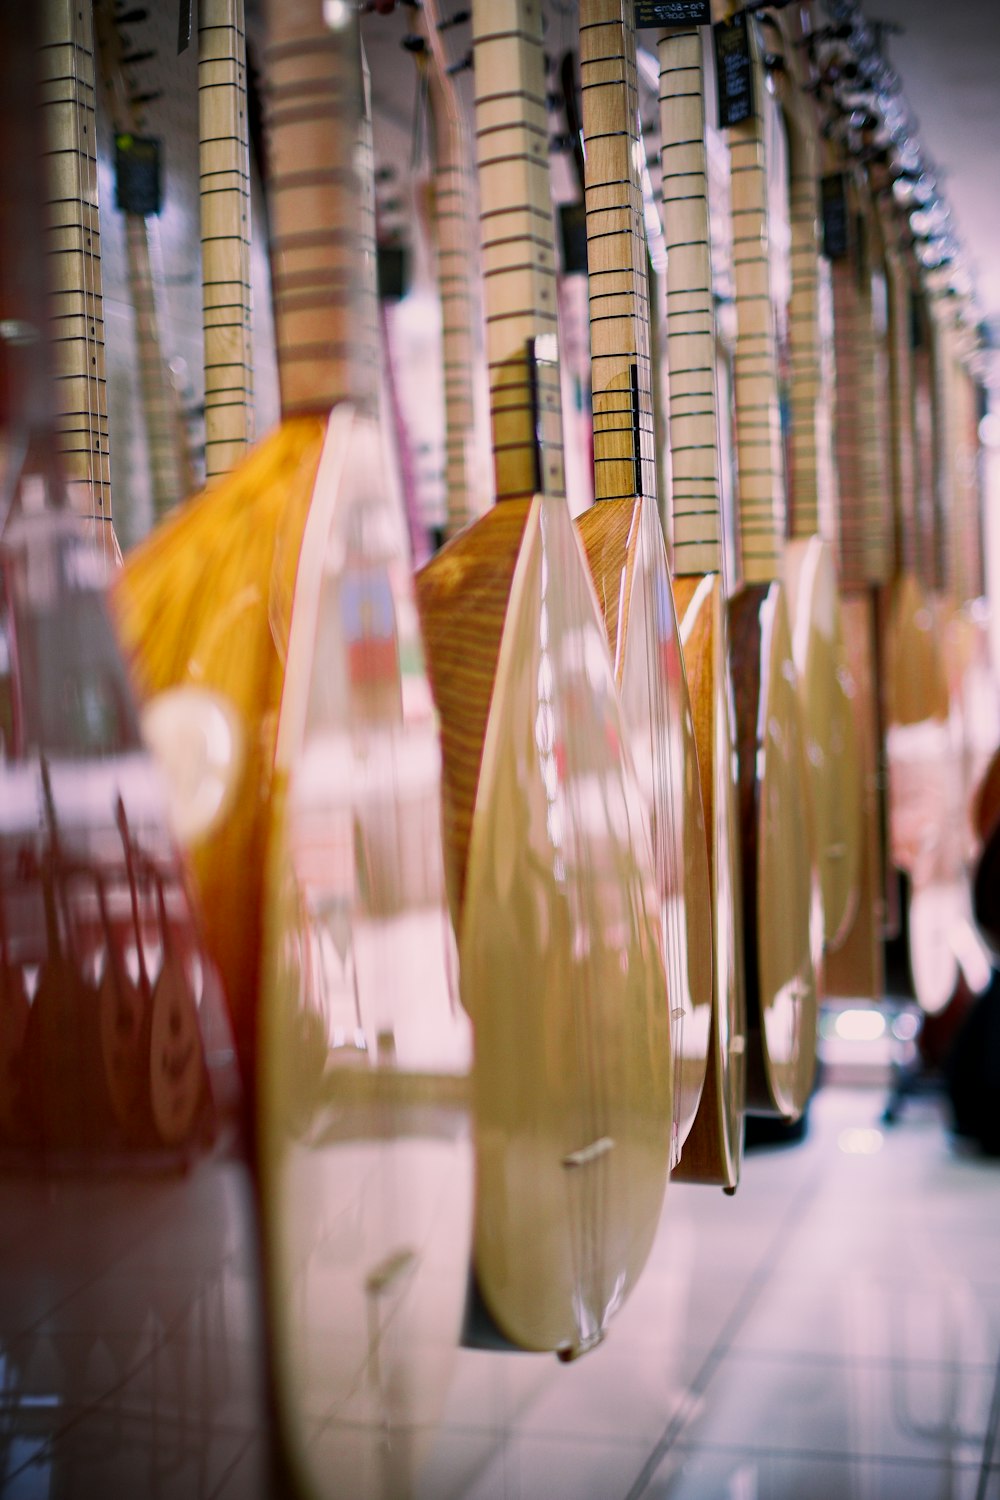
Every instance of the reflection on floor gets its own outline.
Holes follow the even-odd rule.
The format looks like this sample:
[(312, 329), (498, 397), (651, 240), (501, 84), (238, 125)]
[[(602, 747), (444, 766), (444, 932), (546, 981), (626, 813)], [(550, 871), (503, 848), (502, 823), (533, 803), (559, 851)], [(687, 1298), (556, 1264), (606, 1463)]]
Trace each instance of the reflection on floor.
[[(461, 1350), (456, 1355), (444, 1419), (433, 1434), (413, 1434), (422, 1464), (410, 1493), (421, 1500), (811, 1500), (1000, 1500), (997, 1379), (1000, 1348), (1000, 1167), (955, 1152), (934, 1101), (915, 1101), (890, 1133), (876, 1127), (883, 1097), (875, 1092), (828, 1090), (814, 1101), (810, 1133), (802, 1146), (752, 1152), (736, 1199), (706, 1189), (672, 1186), (650, 1268), (602, 1347), (568, 1367), (550, 1358)], [(246, 1192), (235, 1169), (214, 1162), (175, 1191), (199, 1195), (206, 1211), (177, 1218), (164, 1188), (90, 1189), (89, 1230), (67, 1195), (0, 1181), (0, 1492), (6, 1499), (151, 1496), (167, 1500), (262, 1500), (266, 1493), (259, 1378), (260, 1342), (253, 1309), (252, 1257), (245, 1243)], [(352, 1451), (350, 1426), (343, 1423), (315, 1434), (329, 1450), (330, 1497), (380, 1493), (369, 1449)], [(44, 1275), (34, 1251), (47, 1245)], [(382, 1472), (399, 1475), (399, 1454)]]

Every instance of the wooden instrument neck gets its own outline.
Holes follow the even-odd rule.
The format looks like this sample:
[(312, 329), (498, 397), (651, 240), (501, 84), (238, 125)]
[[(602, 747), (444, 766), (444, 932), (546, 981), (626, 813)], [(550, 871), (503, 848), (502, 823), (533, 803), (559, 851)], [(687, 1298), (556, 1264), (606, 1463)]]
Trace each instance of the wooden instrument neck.
[(561, 410), (557, 334), (556, 267), (550, 196), (546, 95), (541, 0), (473, 0), (477, 151), (480, 192), (480, 226), (485, 292), (487, 351), (497, 500), (529, 498), (540, 489), (551, 495), (564, 495)]
[(199, 53), (200, 192), (205, 388), (205, 459), (207, 479), (228, 471), (238, 462), (253, 438), (253, 400), (250, 263), (250, 177), (244, 12), (244, 0), (199, 0), (198, 21)]
[(445, 466), (447, 531), (451, 536), (472, 518), (470, 462), (474, 446), (476, 416), (474, 363), (480, 314), (476, 280), (476, 262), (478, 254), (472, 174), (472, 143), (458, 91), (451, 75), (440, 29), (438, 0), (423, 0), (420, 13), (424, 23), (429, 72), (429, 96), (433, 135), (434, 194), (433, 203), (439, 296), (441, 301), (446, 441)]
[(630, 0), (580, 0), (580, 49), (586, 172), (585, 177), (594, 436), (595, 494), (599, 501), (638, 495), (656, 500), (656, 471), (643, 189), (641, 180), (635, 42)]
[(374, 247), (370, 139), (364, 128), (364, 90), (358, 16), (353, 5), (326, 8), (321, 0), (269, 0), (267, 66), (271, 138), (272, 276), (282, 415), (325, 414), (341, 400), (374, 410), (378, 387), (378, 352), (374, 284)]
[(664, 30), (658, 42), (664, 234), (667, 248), (667, 335), (673, 519), (673, 556), (677, 574), (698, 575), (723, 571), (723, 537), (716, 382), (716, 330), (712, 270), (702, 38), (697, 28)]
[(737, 336), (734, 369), (739, 496), (739, 554), (743, 579), (748, 583), (770, 582), (780, 576), (786, 527), (786, 504), (777, 374), (777, 347), (769, 271), (768, 192), (762, 106), (766, 84), (759, 39), (753, 16), (743, 16), (750, 51), (755, 113), (743, 123), (728, 128), (732, 167), (732, 210), (737, 319)]

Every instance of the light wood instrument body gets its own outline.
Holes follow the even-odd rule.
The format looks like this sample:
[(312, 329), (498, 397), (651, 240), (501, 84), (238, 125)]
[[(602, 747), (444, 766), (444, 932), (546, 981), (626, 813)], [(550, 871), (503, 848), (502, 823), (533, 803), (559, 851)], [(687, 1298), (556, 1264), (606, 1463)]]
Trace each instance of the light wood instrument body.
[(474, 7), (478, 155), (497, 507), (451, 540), (417, 577), (431, 677), (442, 721), (446, 848), (450, 900), (459, 933), (461, 991), (477, 1037), (474, 1075), (477, 1157), (475, 1271), (481, 1300), (502, 1334), (522, 1347), (579, 1354), (596, 1342), (635, 1281), (652, 1243), (669, 1169), (672, 1089), (669, 1015), (656, 889), (642, 803), (631, 763), (602, 619), (563, 493), (555, 285), (539, 0), (483, 0)]
[(329, 25), (322, 0), (279, 0), (270, 7), (267, 61), (273, 159), (271, 187), (276, 316), (285, 427), (293, 413), (324, 412), (320, 452), (283, 636), (287, 642), (269, 812), (256, 1064), (256, 1118), (268, 1331), (282, 1446), (302, 1490), (316, 1496), (388, 1497), (411, 1491), (444, 1399), (461, 1334), (472, 1238), (474, 1156), (470, 1112), (472, 1029), (452, 990), (453, 955), (445, 906), (441, 844), (441, 756), (437, 718), (425, 669), (395, 459), (378, 411), (373, 164), (358, 16), (349, 7)]
[(604, 617), (626, 729), (645, 805), (662, 905), (664, 953), (673, 1030), (675, 1158), (680, 1154), (698, 1109), (707, 1064), (712, 1000), (712, 912), (708, 855), (695, 734), (657, 497), (646, 238), (644, 230), (634, 32), (621, 0), (583, 0), (580, 13), (581, 76), (583, 97), (596, 504), (576, 521)]
[[(783, 63), (778, 100), (764, 100), (772, 114), (769, 135), (774, 142), (787, 133), (787, 153), (776, 152), (767, 167), (775, 188), (770, 205), (787, 223), (790, 281), (788, 307), (779, 311), (779, 321), (787, 324), (790, 431), (788, 450), (790, 536), (784, 559), (795, 660), (806, 734), (826, 947), (834, 947), (846, 934), (857, 905), (861, 838), (861, 773), (854, 724), (854, 684), (847, 667), (836, 564), (829, 535), (821, 535), (824, 446), (829, 440), (829, 425), (824, 421), (818, 226), (818, 120), (805, 88), (801, 14), (785, 12), (776, 34)], [(787, 177), (783, 169), (782, 155), (787, 155)]]
[(659, 42), (664, 235), (667, 247), (667, 348), (670, 377), (669, 417), (672, 473), (674, 586), (680, 641), (689, 686), (707, 838), (712, 908), (713, 975), (712, 1014), (705, 1082), (698, 1110), (675, 1175), (682, 1180), (717, 1184), (732, 1192), (738, 1184), (742, 1156), (746, 1034), (740, 852), (735, 773), (735, 713), (729, 669), (728, 626), (723, 567), (718, 419), (714, 370), (716, 346), (710, 237), (701, 34), (696, 28), (663, 32)]
[[(742, 582), (729, 602), (729, 627), (738, 748), (748, 1029), (747, 1096), (749, 1107), (794, 1121), (804, 1111), (813, 1083), (817, 1020), (817, 967), (822, 945), (822, 914), (802, 706), (798, 688), (786, 591), (782, 582), (785, 523), (785, 495), (778, 406), (775, 332), (768, 263), (766, 159), (762, 116), (729, 128), (733, 180), (732, 210), (738, 334), (734, 361)], [(746, 16), (759, 110), (765, 87), (756, 21)]]

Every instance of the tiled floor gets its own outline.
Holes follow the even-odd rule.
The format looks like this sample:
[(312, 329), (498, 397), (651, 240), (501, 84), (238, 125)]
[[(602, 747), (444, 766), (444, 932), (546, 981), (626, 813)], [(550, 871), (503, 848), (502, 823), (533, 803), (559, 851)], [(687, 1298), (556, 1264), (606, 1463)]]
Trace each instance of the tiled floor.
[[(891, 1132), (878, 1127), (879, 1093), (829, 1089), (816, 1098), (809, 1137), (799, 1147), (753, 1151), (735, 1200), (713, 1190), (672, 1186), (649, 1267), (602, 1347), (567, 1367), (547, 1357), (455, 1349), (436, 1424), (394, 1429), (391, 1441), (336, 1415), (312, 1435), (314, 1466), (329, 1500), (458, 1500), (925, 1500), (1000, 1500), (997, 1374), (1000, 1355), (1000, 1167), (956, 1152), (934, 1101), (914, 1101)], [(89, 1231), (67, 1194), (0, 1185), (0, 1492), (17, 1500), (140, 1497), (261, 1500), (266, 1493), (259, 1350), (244, 1186), (236, 1169), (215, 1163), (173, 1188), (132, 1188), (127, 1206), (109, 1189)]]

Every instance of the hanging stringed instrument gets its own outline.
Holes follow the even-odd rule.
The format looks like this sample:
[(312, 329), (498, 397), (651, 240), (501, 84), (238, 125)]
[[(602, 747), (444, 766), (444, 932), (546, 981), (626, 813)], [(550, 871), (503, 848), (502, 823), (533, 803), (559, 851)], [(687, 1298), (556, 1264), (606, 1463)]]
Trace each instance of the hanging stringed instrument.
[[(205, 1034), (219, 1025), (217, 983), (196, 932), (182, 868), (168, 828), (162, 784), (141, 739), (127, 674), (105, 608), (106, 559), (93, 549), (88, 526), (69, 502), (56, 437), (65, 415), (48, 386), (46, 261), (38, 255), (40, 209), (34, 143), (37, 116), (31, 106), (33, 58), (17, 55), (28, 82), (17, 81), (13, 112), (4, 93), (4, 137), (12, 146), (0, 185), (0, 446), (7, 457), (0, 562), (4, 659), (0, 775), (7, 817), (0, 846), (0, 901), (4, 909), (3, 1062), (14, 1109), (4, 1111), (5, 1144), (56, 1154), (61, 1162), (113, 1166), (138, 1149), (173, 1167), (211, 1146), (219, 1119), (218, 1097), (206, 1086), (208, 1073), (232, 1098), (232, 1066), (225, 1026), (215, 1032), (218, 1050), (210, 1053)], [(129, 905), (116, 828), (119, 812), (131, 823), (134, 848), (170, 891), (154, 989), (150, 1030), (136, 1025), (137, 1044), (117, 1051), (106, 1046), (109, 1018), (132, 1028), (132, 1020), (106, 1000), (105, 978), (116, 970), (111, 920), (127, 927), (136, 953), (144, 937)], [(12, 1057), (10, 1019), (30, 969), (33, 979), (31, 1013)], [(44, 48), (44, 108), (53, 108), (53, 56)], [(65, 43), (55, 44), (54, 55), (65, 64)]]
[(697, 27), (664, 30), (658, 42), (663, 219), (667, 253), (667, 365), (669, 372), (669, 424), (672, 477), (674, 592), (696, 731), (712, 885), (713, 1009), (706, 1081), (698, 1111), (676, 1174), (680, 1179), (716, 1183), (733, 1192), (738, 1183), (742, 1158), (746, 1031), (739, 832), (735, 772), (735, 710), (730, 680), (715, 362), (717, 345), (710, 231), (702, 36)]
[(883, 734), (878, 643), (878, 588), (889, 572), (886, 531), (888, 520), (884, 448), (879, 442), (874, 405), (885, 396), (876, 379), (871, 272), (865, 269), (863, 229), (855, 180), (839, 149), (831, 140), (826, 149), (822, 189), (826, 224), (824, 248), (830, 262), (835, 370), (833, 424), (837, 503), (838, 563), (848, 668), (855, 685), (855, 728), (861, 761), (862, 793), (862, 837), (859, 897), (854, 921), (826, 962), (826, 992), (846, 997), (872, 998), (884, 993), (882, 935), (887, 920)]
[[(99, 0), (94, 9), (94, 26), (101, 74), (115, 140), (117, 173), (116, 202), (124, 216), (128, 280), (134, 316), (138, 376), (149, 463), (153, 515), (157, 520), (195, 487), (183, 408), (165, 350), (161, 301), (153, 266), (158, 245), (154, 245), (155, 195), (144, 198), (138, 188), (147, 189), (159, 145), (144, 133), (144, 118), (137, 88), (127, 72), (127, 43), (113, 9), (113, 0)], [(133, 179), (132, 162), (139, 164), (138, 185)]]
[(716, 31), (716, 50), (736, 46), (748, 58), (753, 112), (728, 129), (732, 174), (732, 207), (737, 333), (734, 367), (741, 582), (728, 601), (739, 771), (745, 964), (748, 1020), (747, 1107), (795, 1121), (802, 1113), (813, 1087), (817, 1023), (816, 968), (822, 945), (822, 919), (803, 725), (786, 591), (782, 582), (785, 523), (785, 485), (778, 402), (776, 339), (770, 285), (764, 105), (765, 78), (760, 40), (753, 15), (726, 7), (731, 15), (724, 32)]
[(663, 905), (664, 956), (671, 1008), (674, 1056), (675, 1166), (698, 1110), (707, 1067), (712, 1001), (712, 916), (707, 843), (697, 751), (657, 495), (649, 310), (634, 33), (630, 10), (621, 0), (580, 0), (580, 39), (591, 343), (595, 505), (576, 520), (605, 620), (625, 724), (646, 807), (657, 879)]
[(93, 541), (107, 568), (120, 563), (120, 552), (113, 528), (99, 216), (92, 0), (69, 6), (58, 0), (44, 0), (41, 6), (42, 124), (46, 139), (48, 224), (45, 243), (51, 267), (52, 315), (58, 441), (75, 510), (86, 519)]
[(768, 170), (773, 184), (771, 215), (783, 222), (788, 243), (788, 302), (777, 310), (778, 327), (786, 329), (788, 413), (789, 541), (784, 554), (794, 653), (805, 723), (823, 907), (825, 945), (835, 949), (853, 921), (858, 899), (861, 846), (861, 770), (854, 721), (854, 684), (848, 668), (835, 560), (830, 535), (833, 519), (827, 504), (826, 534), (821, 533), (820, 500), (824, 488), (820, 451), (829, 433), (823, 401), (820, 311), (818, 124), (813, 103), (805, 92), (803, 34), (805, 17), (801, 7), (781, 13), (782, 25), (770, 33), (779, 50), (771, 55), (778, 66), (775, 95), (765, 96), (771, 145), (786, 148), (769, 152)]
[(521, 1347), (580, 1354), (598, 1341), (642, 1269), (655, 1235), (670, 1162), (672, 1109), (669, 1000), (662, 959), (659, 905), (642, 799), (632, 770), (603, 622), (564, 497), (554, 249), (549, 179), (540, 0), (478, 0), (473, 9), (476, 115), (496, 506), (442, 549), (417, 577), (432, 682), (442, 721), (446, 870), (459, 943), (461, 994), (475, 1027), (474, 1101), (477, 1153), (475, 1272), (483, 1304), (503, 1335)]
[(246, 77), (246, 50), (243, 0), (198, 0), (199, 175), (204, 352), (206, 480), (230, 471), (242, 457), (254, 436), (250, 261), (250, 175)]
[[(272, 161), (270, 176), (273, 282), (284, 418), (318, 426), (321, 444), (289, 608), (261, 906), (262, 939), (255, 1091), (265, 1291), (281, 1440), (300, 1482), (316, 1495), (388, 1496), (412, 1490), (461, 1339), (472, 1234), (471, 1027), (449, 984), (450, 959), (441, 849), (440, 744), (415, 607), (395, 459), (380, 415), (373, 150), (357, 9), (333, 11), (320, 0), (273, 0), (266, 57)], [(331, 1255), (330, 1225), (341, 1226)], [(317, 1414), (325, 1435), (314, 1442)]]

